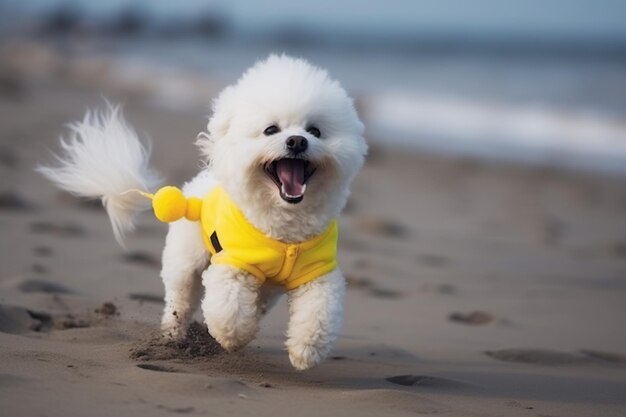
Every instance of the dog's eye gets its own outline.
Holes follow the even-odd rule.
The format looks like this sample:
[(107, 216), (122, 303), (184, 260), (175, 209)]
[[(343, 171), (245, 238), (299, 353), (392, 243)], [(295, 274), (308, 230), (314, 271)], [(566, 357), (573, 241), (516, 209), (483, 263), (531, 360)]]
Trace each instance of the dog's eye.
[(320, 130), (317, 128), (313, 126), (312, 126), (307, 129), (307, 132), (314, 136), (318, 138), (320, 138), (321, 134)]
[(269, 136), (273, 135), (280, 132), (280, 128), (279, 127), (275, 125), (271, 125), (264, 130), (264, 135)]

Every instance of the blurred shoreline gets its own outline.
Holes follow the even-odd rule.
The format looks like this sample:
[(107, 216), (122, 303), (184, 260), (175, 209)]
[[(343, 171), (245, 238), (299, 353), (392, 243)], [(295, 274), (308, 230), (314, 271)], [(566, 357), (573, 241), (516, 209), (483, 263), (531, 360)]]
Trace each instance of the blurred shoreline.
[[(340, 56), (313, 48), (305, 48), (302, 55), (321, 66), (329, 68), (331, 76), (344, 81), (355, 97), (366, 126), (368, 139), (376, 145), (456, 157), (515, 163), (621, 177), (626, 176), (626, 90), (626, 63), (602, 63), (571, 69), (562, 64), (510, 61), (502, 57), (486, 66), (477, 66), (473, 58), (419, 59), (392, 54), (382, 65), (378, 54), (358, 52)], [(167, 44), (141, 39), (121, 43), (107, 39), (88, 40), (57, 38), (47, 41), (36, 38), (29, 40), (6, 40), (0, 45), (5, 77), (60, 77), (69, 82), (98, 87), (104, 92), (128, 92), (148, 97), (155, 105), (176, 111), (198, 108), (209, 109), (210, 101), (223, 86), (236, 80), (239, 74), (252, 63), (250, 57), (261, 59), (276, 49), (262, 43), (241, 44), (228, 41), (201, 42), (196, 40)], [(522, 83), (511, 83), (511, 78), (521, 77), (526, 68), (531, 70)], [(593, 78), (594, 70), (598, 77), (580, 89), (581, 77)], [(575, 95), (583, 93), (603, 100), (591, 101)], [(441, 74), (441, 68), (451, 66), (447, 74)], [(468, 80), (459, 84), (466, 71)], [(354, 68), (364, 69), (353, 75)], [(396, 69), (385, 70), (384, 64)]]

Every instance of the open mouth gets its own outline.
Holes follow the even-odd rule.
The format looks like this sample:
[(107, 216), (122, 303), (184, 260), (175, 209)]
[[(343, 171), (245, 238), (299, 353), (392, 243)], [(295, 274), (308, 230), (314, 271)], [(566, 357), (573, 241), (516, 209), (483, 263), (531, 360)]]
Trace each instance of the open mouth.
[(306, 190), (306, 183), (317, 170), (309, 161), (302, 159), (288, 158), (284, 158), (269, 163), (264, 166), (264, 170), (268, 176), (278, 187), (281, 198), (285, 201), (292, 204), (296, 204), (302, 201)]

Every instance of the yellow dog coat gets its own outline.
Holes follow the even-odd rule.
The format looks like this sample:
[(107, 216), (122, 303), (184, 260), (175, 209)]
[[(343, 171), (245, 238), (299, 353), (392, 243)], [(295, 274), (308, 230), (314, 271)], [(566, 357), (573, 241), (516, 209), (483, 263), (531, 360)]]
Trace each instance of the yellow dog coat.
[(283, 284), (288, 289), (293, 289), (334, 270), (337, 265), (336, 257), (338, 234), (337, 222), (333, 220), (325, 231), (312, 239), (297, 244), (288, 244), (268, 237), (249, 223), (243, 214), (221, 187), (216, 187), (202, 199), (195, 197), (187, 199), (177, 187), (163, 187), (153, 195), (141, 193), (153, 199), (153, 208), (156, 216), (160, 221), (169, 222), (178, 220), (184, 217), (192, 221), (201, 221), (202, 235), (208, 251), (212, 254), (211, 264), (227, 264), (249, 272), (262, 282), (268, 279), (273, 282)]

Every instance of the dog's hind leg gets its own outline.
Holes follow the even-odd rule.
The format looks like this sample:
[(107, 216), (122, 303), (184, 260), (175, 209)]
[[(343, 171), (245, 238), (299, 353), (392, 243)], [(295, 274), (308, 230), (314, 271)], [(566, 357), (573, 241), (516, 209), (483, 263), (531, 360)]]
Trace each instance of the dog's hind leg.
[(171, 224), (167, 237), (162, 259), (163, 264), (161, 274), (165, 289), (165, 307), (162, 319), (161, 326), (163, 336), (170, 339), (179, 340), (185, 337), (191, 318), (197, 309), (203, 293), (201, 282), (201, 271), (207, 267), (209, 256), (202, 239), (200, 224), (196, 222), (190, 222), (185, 219)]
[(259, 306), (259, 288), (261, 284), (257, 278), (245, 271), (223, 264), (210, 265), (202, 275), (202, 281), (205, 288), (205, 297), (202, 303), (203, 314), (210, 333), (220, 344), (226, 350), (233, 351), (241, 348), (248, 344), (255, 336), (258, 330), (258, 324), (261, 313)]
[(343, 300), (345, 293), (345, 281), (341, 272), (337, 269), (327, 274), (288, 292), (288, 299), (290, 315), (287, 334), (288, 339), (286, 345), (292, 365), (299, 370), (304, 370), (316, 365), (328, 355), (340, 329), (343, 312)]

